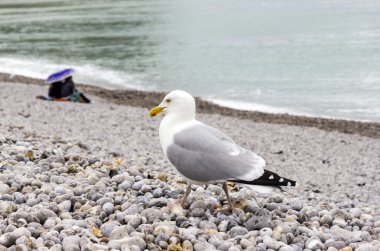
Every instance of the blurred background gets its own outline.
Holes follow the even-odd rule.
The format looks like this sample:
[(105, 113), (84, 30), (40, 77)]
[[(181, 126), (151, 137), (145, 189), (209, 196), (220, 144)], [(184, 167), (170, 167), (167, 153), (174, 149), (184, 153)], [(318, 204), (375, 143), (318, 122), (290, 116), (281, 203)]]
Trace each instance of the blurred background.
[(0, 71), (45, 79), (52, 72), (68, 67), (76, 69), (75, 80), (112, 89), (134, 88), (144, 90), (169, 91), (175, 89), (182, 89), (222, 105), (242, 109), (368, 121), (380, 121), (380, 1), (376, 0), (213, 0), (137, 0), (133, 1), (117, 0), (66, 0), (0, 0)]

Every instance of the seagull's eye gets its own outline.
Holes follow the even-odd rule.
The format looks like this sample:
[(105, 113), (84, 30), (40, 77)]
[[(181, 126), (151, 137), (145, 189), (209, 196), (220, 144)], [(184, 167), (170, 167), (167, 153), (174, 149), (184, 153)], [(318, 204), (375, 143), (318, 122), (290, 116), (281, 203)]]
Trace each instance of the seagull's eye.
[(167, 100), (166, 98), (166, 103), (171, 103), (172, 100), (168, 98)]

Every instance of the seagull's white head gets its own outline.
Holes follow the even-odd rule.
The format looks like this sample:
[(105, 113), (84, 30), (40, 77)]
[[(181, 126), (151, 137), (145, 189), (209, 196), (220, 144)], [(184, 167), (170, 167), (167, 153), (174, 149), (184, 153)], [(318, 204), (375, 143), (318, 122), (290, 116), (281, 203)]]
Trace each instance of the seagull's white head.
[(193, 97), (188, 93), (184, 91), (179, 90), (175, 90), (166, 95), (160, 104), (156, 107), (150, 110), (149, 114), (151, 117), (155, 116), (164, 111), (167, 114), (174, 114), (181, 117), (189, 119), (195, 119), (195, 101)]

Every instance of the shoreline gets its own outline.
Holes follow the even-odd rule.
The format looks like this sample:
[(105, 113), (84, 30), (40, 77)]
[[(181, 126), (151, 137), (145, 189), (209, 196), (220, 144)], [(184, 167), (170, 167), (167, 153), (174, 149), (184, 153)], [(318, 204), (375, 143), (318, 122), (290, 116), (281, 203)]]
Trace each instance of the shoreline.
[[(200, 113), (213, 114), (219, 114), (223, 116), (235, 117), (241, 119), (247, 119), (256, 122), (261, 122), (273, 124), (284, 124), (293, 126), (312, 127), (327, 131), (336, 131), (348, 134), (357, 134), (372, 138), (380, 138), (380, 123), (374, 122), (367, 122), (317, 117), (311, 117), (287, 114), (276, 114), (253, 111), (239, 110), (227, 107), (223, 107), (211, 102), (196, 97), (197, 109)], [(86, 94), (94, 95), (107, 100), (113, 103), (118, 104), (139, 107), (150, 108), (160, 103), (166, 93), (162, 92), (155, 92), (130, 89), (120, 90), (109, 90), (93, 85), (78, 83), (77, 87)], [(24, 76), (5, 73), (0, 73), (0, 82), (10, 82), (30, 84), (40, 85), (44, 85), (44, 80)]]

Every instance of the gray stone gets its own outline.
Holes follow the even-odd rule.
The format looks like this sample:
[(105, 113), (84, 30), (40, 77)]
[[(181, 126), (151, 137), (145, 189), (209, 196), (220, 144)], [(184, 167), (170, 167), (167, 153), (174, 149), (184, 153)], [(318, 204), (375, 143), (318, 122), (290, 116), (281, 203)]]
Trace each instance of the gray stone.
[(257, 209), (261, 208), (260, 207), (257, 202), (256, 200), (246, 200), (246, 204), (247, 203), (244, 209), (245, 212), (255, 213)]
[(56, 213), (55, 213), (51, 210), (44, 208), (42, 208), (38, 211), (37, 211), (36, 215), (39, 220), (40, 223), (43, 224), (44, 224), (47, 219), (51, 217), (57, 217)]
[(226, 232), (227, 230), (227, 229), (229, 222), (228, 220), (224, 220), (220, 222), (218, 226), (218, 230), (221, 232)]
[(201, 208), (195, 208), (191, 210), (191, 215), (195, 217), (200, 217), (204, 216), (205, 212), (205, 209)]
[(337, 251), (339, 250), (334, 247), (330, 247), (326, 250), (329, 251)]
[(152, 191), (152, 188), (149, 186), (145, 184), (144, 184), (140, 191), (143, 193), (147, 193)]
[(193, 244), (188, 240), (184, 240), (182, 244), (182, 246), (183, 250), (190, 251), (194, 250), (193, 249)]
[(336, 241), (333, 243), (333, 247), (334, 247), (339, 250), (345, 247), (346, 247), (346, 243), (343, 241)]
[(216, 235), (212, 235), (208, 240), (209, 243), (213, 245), (213, 246), (217, 248), (218, 247), (220, 246), (223, 240), (223, 239), (219, 237), (221, 236), (219, 236), (215, 234)]
[(121, 224), (119, 222), (115, 221), (110, 221), (108, 222), (107, 222), (101, 225), (100, 229), (102, 233), (104, 236), (109, 238), (112, 232), (115, 228), (120, 226)]
[(6, 233), (10, 233), (16, 230), (18, 228), (16, 226), (12, 225), (8, 225), (5, 229), (4, 233), (5, 232)]
[(148, 208), (144, 210), (143, 210), (141, 214), (146, 218), (148, 223), (152, 223), (159, 220), (161, 217), (162, 219), (163, 214), (160, 210), (153, 208)]
[(228, 251), (230, 247), (231, 248), (233, 245), (233, 243), (225, 241), (223, 241), (218, 248), (218, 250), (223, 251)]
[(237, 247), (233, 247), (235, 246), (231, 247), (227, 250), (230, 251), (241, 251), (241, 249)]
[(306, 241), (305, 245), (308, 249), (315, 250), (322, 249), (324, 248), (324, 244), (322, 243), (318, 237), (315, 236), (311, 238)]
[(114, 182), (118, 184), (122, 183), (124, 180), (125, 182), (126, 176), (125, 174), (118, 174), (116, 175), (111, 178), (111, 182)]
[(342, 228), (346, 227), (347, 226), (347, 222), (342, 218), (335, 218), (332, 223), (334, 225), (336, 225)]
[(153, 206), (159, 207), (163, 207), (167, 205), (168, 201), (168, 199), (164, 197), (160, 198), (154, 198), (150, 200), (149, 199), (148, 206), (149, 207), (155, 207)]
[(57, 217), (51, 217), (47, 219), (43, 225), (45, 227), (43, 228), (50, 229), (54, 227), (60, 222), (61, 222), (61, 219)]
[(9, 247), (15, 244), (17, 239), (21, 237), (22, 236), (31, 237), (31, 233), (28, 229), (24, 227), (21, 227), (16, 229), (12, 232), (9, 232), (4, 234), (0, 236), (0, 245), (5, 245), (3, 246)]
[(103, 203), (102, 209), (107, 215), (112, 214), (114, 211), (114, 207), (113, 203), (108, 202), (104, 204)]
[(142, 238), (138, 237), (128, 237), (118, 240), (111, 240), (107, 245), (109, 248), (116, 249), (128, 250), (129, 249), (133, 246), (135, 246), (139, 248), (139, 250), (144, 250), (146, 246), (146, 244), (144, 240)]
[(201, 221), (198, 226), (199, 226), (200, 229), (206, 229), (204, 230), (212, 229), (217, 230), (218, 228), (215, 223), (208, 221)]
[(270, 249), (277, 250), (280, 248), (280, 243), (277, 241), (273, 239), (269, 236), (268, 235), (264, 235), (263, 238), (263, 242), (266, 246), (266, 247)]
[(113, 205), (113, 201), (114, 202), (112, 198), (106, 197), (104, 197), (99, 199), (95, 202), (99, 205), (102, 206), (106, 203), (112, 203)]
[(33, 206), (38, 204), (39, 203), (37, 199), (33, 198), (32, 198), (28, 200), (27, 199), (26, 205), (30, 206), (28, 207), (33, 207)]
[(247, 239), (241, 239), (240, 244), (243, 249), (248, 249), (246, 248), (254, 246), (254, 243), (251, 241)]
[(288, 245), (283, 245), (285, 246), (280, 247), (279, 251), (295, 251), (295, 250), (292, 246)]
[(373, 220), (373, 216), (369, 214), (362, 214), (360, 217), (360, 219), (366, 222), (368, 221), (372, 221)]
[(7, 194), (9, 192), (10, 188), (7, 184), (5, 184), (2, 182), (0, 182), (0, 194)]
[(118, 187), (119, 189), (123, 189), (124, 191), (128, 191), (132, 186), (132, 182), (128, 181), (123, 181)]
[(15, 251), (27, 251), (30, 249), (24, 244), (17, 244), (15, 248)]
[(291, 201), (290, 204), (292, 209), (298, 211), (300, 211), (303, 207), (303, 201), (301, 200), (293, 200), (295, 201)]
[(349, 212), (354, 218), (360, 218), (360, 217), (362, 214), (363, 213), (361, 209), (357, 208), (351, 208)]
[(127, 237), (129, 237), (129, 233), (133, 231), (133, 230), (130, 229), (130, 226), (126, 225), (121, 225), (123, 226), (117, 226), (113, 228), (109, 236), (109, 239), (112, 240), (118, 240), (123, 239)]
[(16, 193), (13, 193), (14, 200), (16, 204), (21, 204), (25, 202), (24, 196), (23, 194), (19, 192), (14, 192)]
[(216, 249), (212, 244), (205, 242), (199, 242), (201, 243), (196, 243), (194, 246), (194, 251), (200, 251), (211, 250), (209, 251), (213, 250), (217, 250)]
[(163, 242), (167, 243), (168, 239), (169, 241), (170, 236), (168, 234), (164, 233), (160, 233), (156, 236), (155, 241), (156, 245), (157, 244), (161, 247), (160, 243)]
[(272, 236), (273, 231), (272, 230), (271, 228), (262, 228), (264, 229), (260, 229), (259, 233), (261, 237), (262, 235), (262, 237), (265, 236)]
[(185, 240), (190, 240), (194, 239), (199, 232), (200, 230), (196, 227), (190, 227), (183, 230), (183, 232), (182, 239)]
[(280, 203), (284, 200), (283, 199), (282, 195), (278, 194), (276, 194), (274, 195), (270, 197), (269, 196), (268, 203), (274, 202), (275, 203)]
[(353, 231), (355, 232), (348, 231), (337, 226), (332, 226), (330, 232), (331, 230), (331, 232), (335, 238), (335, 239), (344, 241), (348, 243), (357, 242), (361, 242), (362, 240), (362, 231)]
[(198, 200), (194, 202), (190, 205), (190, 210), (194, 210), (195, 208), (199, 208), (205, 210), (207, 206), (206, 202), (203, 200)]
[(135, 182), (132, 186), (132, 189), (138, 191), (142, 188), (144, 184), (143, 181), (137, 181), (139, 182)]
[(263, 209), (258, 209), (252, 217), (244, 224), (245, 226), (249, 231), (253, 230), (257, 230), (271, 226), (271, 218), (270, 214), (267, 210)]
[(149, 201), (149, 198), (145, 196), (138, 196), (137, 198), (136, 196), (135, 204), (137, 204), (148, 205)]
[(155, 188), (157, 189), (153, 190), (153, 193), (152, 193), (155, 198), (159, 198), (162, 197), (163, 193), (162, 189), (160, 188)]
[(62, 212), (63, 211), (69, 212), (71, 209), (71, 205), (72, 205), (70, 200), (66, 200), (62, 202), (58, 205)]
[(26, 236), (22, 235), (24, 236), (21, 236), (17, 239), (15, 243), (16, 245), (19, 244), (27, 244), (28, 241), (30, 237)]
[(80, 237), (79, 237), (75, 235), (70, 235), (72, 236), (66, 236), (62, 241), (62, 245), (63, 251), (80, 251), (80, 247), (79, 245), (80, 241)]
[(244, 235), (248, 233), (248, 230), (245, 228), (240, 226), (236, 226), (232, 228), (229, 232), (230, 236), (234, 238), (235, 237), (240, 235)]
[(102, 251), (102, 250), (106, 251), (110, 249), (105, 245), (98, 244), (94, 243), (96, 244), (93, 244), (91, 249), (90, 249), (87, 251), (93, 250)]
[(328, 214), (326, 214), (322, 216), (319, 221), (322, 225), (331, 225), (332, 221), (332, 216)]

